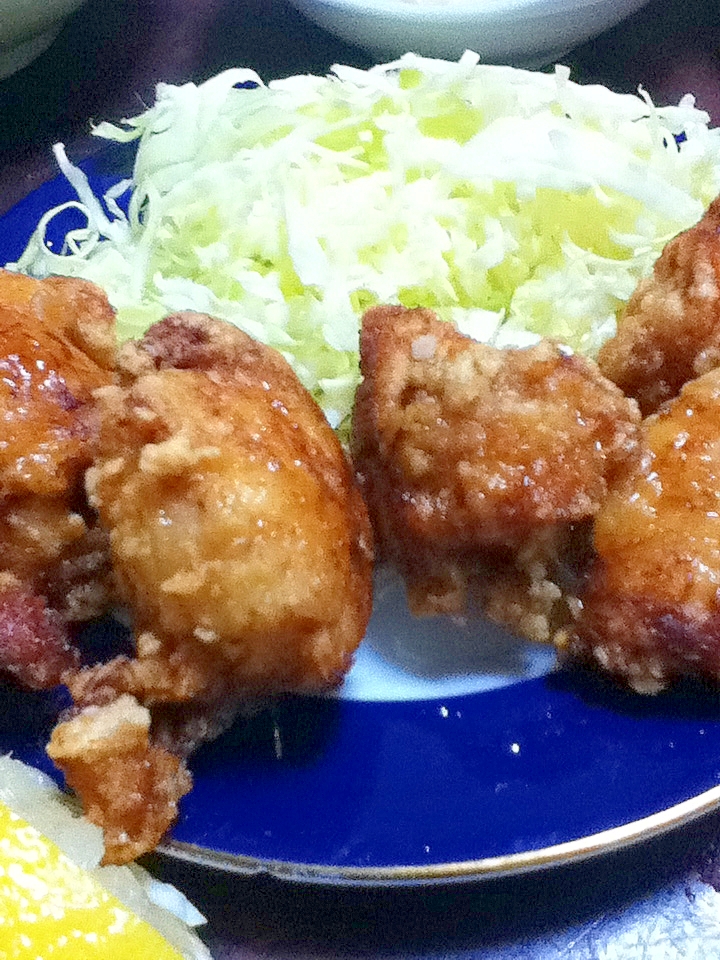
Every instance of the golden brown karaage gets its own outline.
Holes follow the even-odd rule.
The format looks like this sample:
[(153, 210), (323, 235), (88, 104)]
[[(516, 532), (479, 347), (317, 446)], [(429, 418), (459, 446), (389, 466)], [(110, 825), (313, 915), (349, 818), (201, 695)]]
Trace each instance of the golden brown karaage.
[[(48, 751), (80, 795), (88, 815), (106, 831), (106, 861), (122, 862), (153, 846), (172, 820), (179, 797), (189, 788), (189, 777), (178, 757), (232, 718), (228, 704), (244, 705), (280, 693), (325, 691), (340, 683), (364, 634), (371, 610), (373, 553), (369, 517), (345, 454), (324, 415), (282, 357), (232, 326), (202, 315), (186, 313), (170, 317), (152, 327), (142, 340), (125, 346), (119, 354), (119, 382), (95, 392), (100, 427), (94, 462), (86, 474), (89, 497), (108, 533), (119, 594), (133, 618), (136, 657), (123, 656), (64, 675), (79, 712), (57, 726)], [(145, 800), (131, 811), (113, 792), (124, 793), (125, 767), (139, 771), (136, 793)], [(187, 724), (179, 707), (172, 724), (166, 709), (175, 705), (188, 709)], [(150, 730), (147, 708), (152, 708), (154, 725)]]
[[(367, 512), (336, 434), (282, 356), (231, 326), (199, 314), (180, 314), (155, 325), (139, 343), (128, 345), (120, 357), (122, 384), (99, 391), (100, 430), (97, 457), (87, 476), (90, 498), (110, 534), (112, 557), (122, 598), (133, 613), (138, 659), (117, 664), (117, 683), (146, 702), (188, 700), (209, 695), (218, 685), (249, 694), (324, 690), (340, 682), (365, 631), (371, 605), (372, 542)], [(108, 685), (108, 667), (103, 667), (101, 683)]]
[(656, 262), (653, 273), (639, 284), (619, 321), (617, 334), (604, 345), (599, 354), (599, 366), (603, 373), (620, 386), (627, 395), (637, 398), (644, 415), (654, 412), (664, 401), (677, 396), (683, 384), (720, 365), (720, 197), (709, 208), (699, 223), (670, 241)]
[[(92, 407), (92, 391), (111, 382), (115, 351), (115, 316), (103, 292), (88, 282), (56, 277), (41, 281), (0, 270), (0, 544), (0, 666), (26, 685), (40, 686), (57, 682), (57, 669), (46, 669), (53, 658), (57, 665), (73, 661), (63, 624), (96, 616), (106, 605), (112, 590), (106, 539), (86, 501), (83, 486), (84, 471), (93, 458), (95, 424)], [(45, 650), (46, 664), (39, 663), (28, 645), (34, 631), (37, 650)]]
[(720, 367), (687, 384), (678, 397), (644, 422), (638, 453), (615, 480), (595, 520), (595, 546), (597, 554), (582, 601), (578, 622), (558, 639), (569, 655), (591, 661), (643, 693), (657, 691), (679, 676), (690, 675), (720, 680), (720, 482)]
[(363, 319), (361, 338), (362, 381), (356, 400), (351, 448), (370, 511), (380, 552), (399, 567), (405, 578), (411, 607), (419, 613), (465, 612), (472, 594), (488, 616), (533, 639), (545, 641), (568, 615), (576, 566), (586, 547), (588, 523), (598, 510), (614, 472), (634, 450), (639, 419), (638, 407), (600, 374), (595, 365), (547, 341), (527, 349), (499, 350), (468, 338), (427, 310), (384, 307), (370, 309)]

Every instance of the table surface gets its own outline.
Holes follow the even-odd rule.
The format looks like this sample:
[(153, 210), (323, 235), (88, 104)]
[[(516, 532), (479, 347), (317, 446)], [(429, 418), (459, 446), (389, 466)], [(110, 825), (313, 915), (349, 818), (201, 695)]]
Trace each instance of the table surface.
[[(154, 873), (184, 889), (209, 919), (203, 934), (216, 960), (251, 958), (370, 957), (505, 958), (716, 957), (720, 927), (720, 860), (715, 844), (720, 835), (720, 814), (713, 814), (661, 837), (596, 859), (530, 875), (459, 886), (372, 890), (320, 887), (215, 872), (154, 856), (147, 861)], [(281, 0), (89, 0), (45, 54), (26, 69), (0, 83), (0, 214), (55, 173), (50, 146), (62, 140), (75, 160), (92, 152), (98, 143), (88, 136), (89, 120), (116, 119), (135, 114), (153, 99), (156, 82), (200, 81), (231, 65), (251, 66), (266, 79), (305, 72), (324, 73), (336, 62), (370, 66), (367, 55), (319, 30)], [(720, 4), (715, 0), (654, 0), (627, 22), (564, 58), (579, 82), (601, 82), (618, 91), (634, 91), (641, 83), (657, 103), (676, 102), (687, 91), (696, 95), (698, 105), (720, 124)]]

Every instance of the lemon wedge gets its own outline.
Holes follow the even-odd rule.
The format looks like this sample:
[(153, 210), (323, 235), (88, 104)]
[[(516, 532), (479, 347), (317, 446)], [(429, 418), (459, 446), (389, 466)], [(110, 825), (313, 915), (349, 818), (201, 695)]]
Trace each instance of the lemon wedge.
[[(153, 884), (157, 884), (167, 900), (167, 885), (159, 884), (138, 867), (98, 867), (95, 828), (71, 809), (56, 786), (42, 774), (10, 758), (0, 756), (0, 960), (91, 960), (96, 957), (105, 960), (209, 960), (209, 953), (183, 920), (163, 909), (152, 900)], [(186, 908), (193, 909), (182, 896), (173, 891)], [(77, 853), (77, 857), (65, 851), (68, 846)], [(59, 842), (49, 838), (47, 832), (55, 834)]]

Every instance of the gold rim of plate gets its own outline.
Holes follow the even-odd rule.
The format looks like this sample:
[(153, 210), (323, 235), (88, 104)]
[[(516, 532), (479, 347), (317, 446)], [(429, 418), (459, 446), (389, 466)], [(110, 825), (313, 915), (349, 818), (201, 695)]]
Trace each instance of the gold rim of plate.
[(171, 840), (159, 845), (158, 852), (172, 858), (229, 872), (253, 875), (265, 874), (281, 879), (314, 883), (367, 886), (404, 885), (457, 881), (471, 881), (512, 875), (570, 863), (613, 851), (655, 837), (699, 818), (720, 806), (720, 786), (715, 786), (701, 794), (641, 819), (585, 837), (535, 850), (500, 856), (465, 861), (417, 865), (377, 866), (373, 867), (343, 866), (270, 860), (216, 851), (196, 844)]

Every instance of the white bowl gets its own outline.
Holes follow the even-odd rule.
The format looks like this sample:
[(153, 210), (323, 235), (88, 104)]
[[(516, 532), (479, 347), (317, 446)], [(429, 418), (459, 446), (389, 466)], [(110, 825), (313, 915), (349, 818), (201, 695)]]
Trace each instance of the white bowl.
[(477, 53), (483, 62), (529, 67), (541, 66), (557, 59), (574, 47), (610, 28), (643, 6), (648, 0), (291, 0), (294, 6), (322, 27), (342, 38), (366, 49), (380, 60), (392, 60), (409, 51), (425, 56), (457, 60), (467, 48)]
[(55, 38), (67, 17), (83, 4), (86, 0), (0, 0), (0, 78), (10, 75), (28, 64), (45, 50)]

